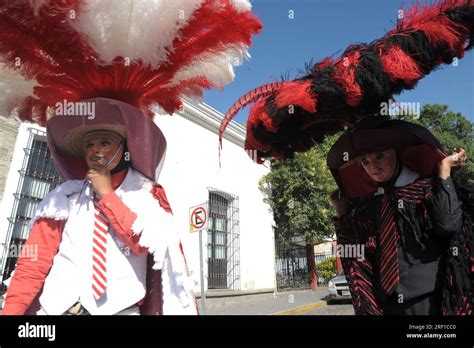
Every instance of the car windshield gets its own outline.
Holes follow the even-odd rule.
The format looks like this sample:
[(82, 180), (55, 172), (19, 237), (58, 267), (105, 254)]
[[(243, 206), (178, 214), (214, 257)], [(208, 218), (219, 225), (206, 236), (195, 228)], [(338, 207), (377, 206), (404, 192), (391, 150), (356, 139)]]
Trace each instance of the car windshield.
[(342, 268), (338, 274), (339, 276), (344, 275), (344, 272)]

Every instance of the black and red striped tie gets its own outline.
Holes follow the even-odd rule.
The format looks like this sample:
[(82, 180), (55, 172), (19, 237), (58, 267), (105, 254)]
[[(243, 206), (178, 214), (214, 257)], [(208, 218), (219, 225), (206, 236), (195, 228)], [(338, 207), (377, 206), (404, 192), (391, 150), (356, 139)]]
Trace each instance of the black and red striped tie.
[(380, 286), (387, 295), (391, 295), (399, 280), (398, 241), (399, 235), (396, 224), (396, 211), (394, 205), (390, 200), (388, 194), (385, 194), (382, 204), (381, 214), (380, 237)]

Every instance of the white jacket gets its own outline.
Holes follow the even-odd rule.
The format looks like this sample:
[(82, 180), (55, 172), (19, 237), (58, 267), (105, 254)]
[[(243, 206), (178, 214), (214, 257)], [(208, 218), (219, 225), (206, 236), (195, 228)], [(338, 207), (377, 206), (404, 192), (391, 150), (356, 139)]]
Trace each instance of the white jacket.
[[(79, 300), (91, 314), (114, 314), (135, 303), (145, 296), (146, 272), (146, 263), (147, 255), (136, 255), (125, 247), (110, 226), (107, 243), (107, 268), (108, 282), (106, 294), (96, 302), (92, 295), (91, 283), (92, 275), (92, 238), (94, 219), (94, 211), (91, 188), (82, 180), (70, 180), (61, 185), (44, 198), (39, 206), (31, 225), (40, 217), (53, 218), (57, 220), (66, 220), (58, 253), (54, 258), (52, 267), (46, 279), (40, 301), (44, 311), (48, 314), (61, 314)], [(139, 245), (146, 247), (153, 256), (154, 264), (153, 269), (162, 269), (163, 314), (196, 314), (196, 307), (183, 255), (179, 247), (180, 242), (172, 215), (164, 210), (151, 193), (154, 183), (130, 167), (123, 182), (115, 192), (121, 199), (138, 217), (132, 227), (132, 233), (140, 235)]]

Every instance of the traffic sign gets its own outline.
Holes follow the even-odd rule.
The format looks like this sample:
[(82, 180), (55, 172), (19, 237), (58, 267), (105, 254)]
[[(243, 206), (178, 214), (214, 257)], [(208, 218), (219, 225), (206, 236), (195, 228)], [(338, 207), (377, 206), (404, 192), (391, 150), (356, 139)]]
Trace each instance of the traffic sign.
[(208, 221), (207, 206), (206, 204), (201, 204), (201, 205), (193, 207), (190, 208), (190, 232), (194, 232), (199, 231), (205, 229), (207, 229), (208, 225)]
[(201, 291), (201, 314), (204, 315), (205, 313), (205, 300), (206, 298), (204, 288), (204, 266), (203, 239), (203, 230), (208, 228), (208, 201), (198, 206), (192, 207), (190, 208), (189, 221), (190, 228), (190, 232), (199, 232), (199, 247), (200, 269)]

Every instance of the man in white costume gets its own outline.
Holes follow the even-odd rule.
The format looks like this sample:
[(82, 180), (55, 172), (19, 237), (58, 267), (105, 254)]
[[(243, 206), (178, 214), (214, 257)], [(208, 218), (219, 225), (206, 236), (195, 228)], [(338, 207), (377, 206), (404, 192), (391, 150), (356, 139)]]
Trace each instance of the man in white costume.
[(166, 142), (159, 128), (137, 108), (126, 103), (106, 98), (95, 98), (83, 102), (94, 104), (96, 117), (79, 116), (56, 116), (49, 120), (47, 126), (48, 143), (58, 171), (64, 182), (41, 201), (31, 224), (31, 233), (25, 245), (38, 245), (38, 254), (35, 260), (29, 255), (21, 255), (8, 290), (3, 315), (44, 314), (50, 315), (179, 314), (198, 314), (192, 293), (182, 246), (174, 224), (171, 210), (162, 187), (156, 183), (166, 150)]

